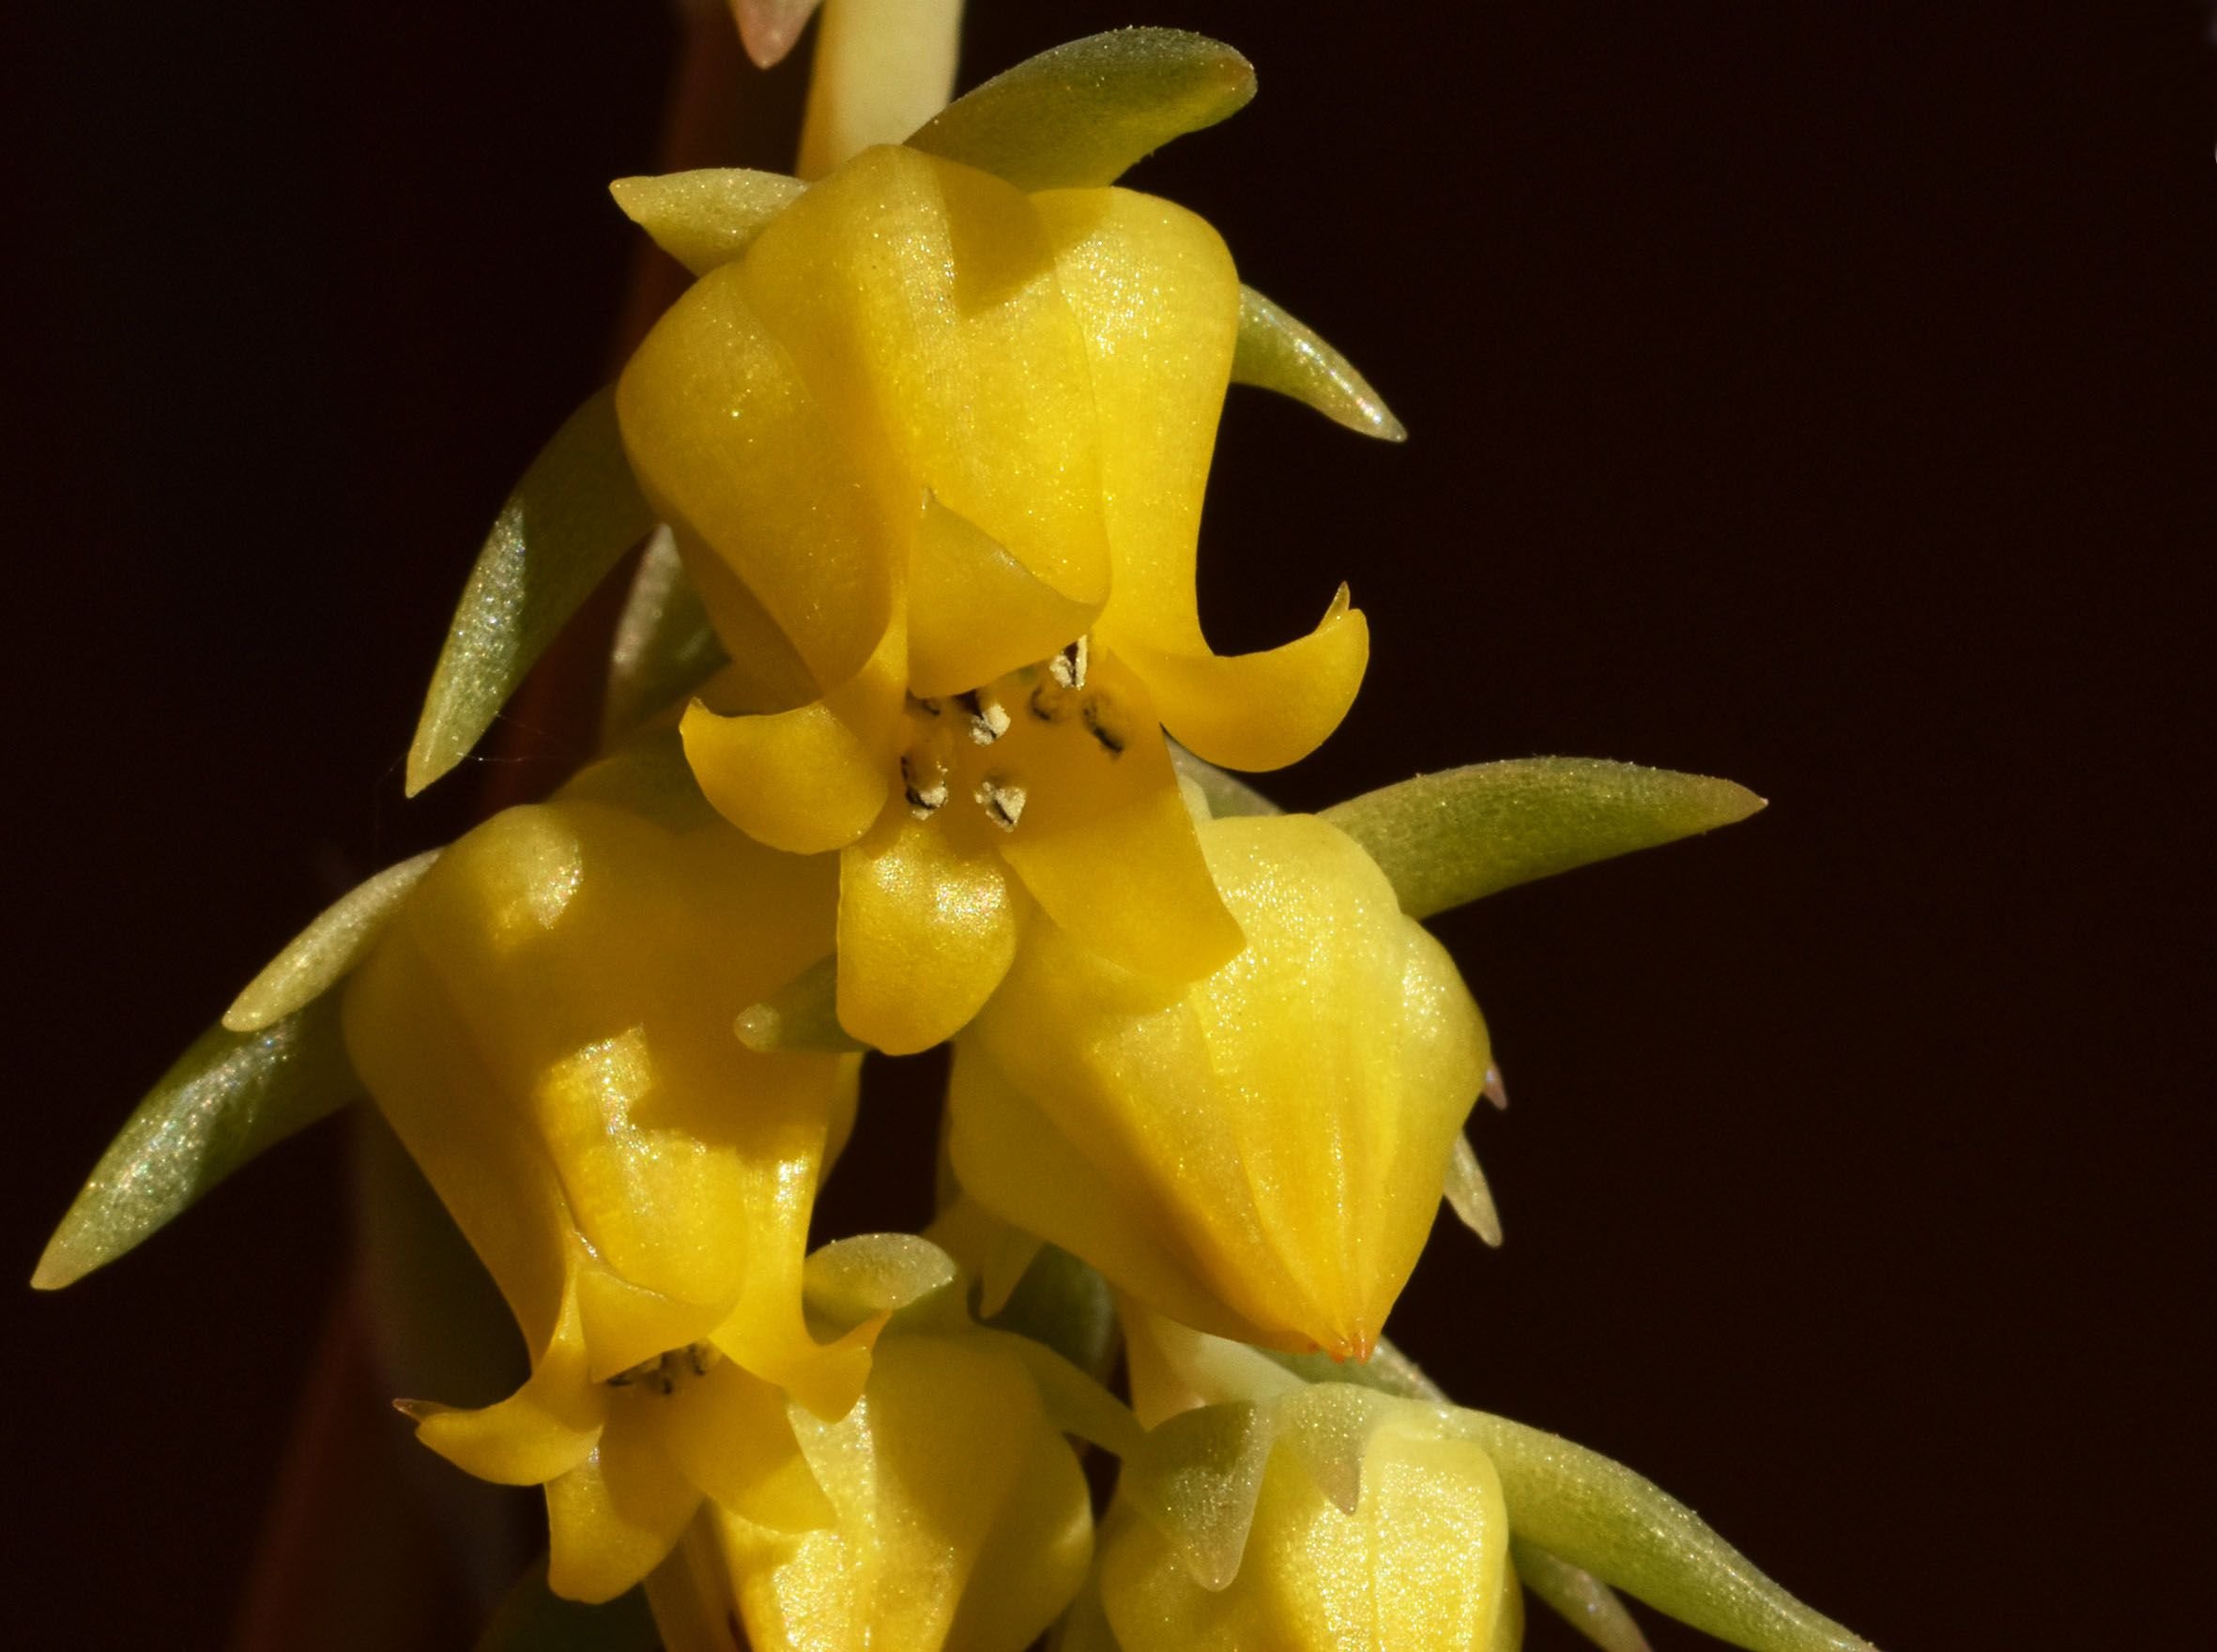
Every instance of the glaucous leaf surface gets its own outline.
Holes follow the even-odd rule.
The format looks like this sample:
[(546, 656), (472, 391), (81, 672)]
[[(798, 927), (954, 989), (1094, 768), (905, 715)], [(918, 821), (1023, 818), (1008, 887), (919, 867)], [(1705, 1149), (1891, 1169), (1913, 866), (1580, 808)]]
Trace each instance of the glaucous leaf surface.
[(469, 576), (439, 658), (407, 759), (406, 790), (411, 797), (453, 768), (481, 739), (530, 668), (599, 582), (653, 528), (653, 516), (634, 481), (618, 431), (612, 391), (604, 390), (570, 417), (533, 461), (500, 512)]
[(1396, 442), (1406, 440), (1407, 430), (1356, 368), (1309, 327), (1250, 286), (1242, 285), (1237, 350), (1231, 371), (1232, 381), (1268, 390), (1293, 398), (1356, 433)]
[(1330, 807), (1323, 816), (1361, 844), (1392, 880), (1406, 912), (1426, 918), (1511, 886), (1738, 821), (1763, 809), (1766, 801), (1730, 781), (1598, 759), (1539, 757), (1473, 765), (1410, 779)]
[(685, 571), (669, 530), (662, 528), (650, 537), (617, 626), (604, 697), (602, 744), (613, 746), (656, 714), (672, 707), (715, 674), (726, 662), (726, 650), (710, 621), (707, 610)]
[(1651, 1652), (1645, 1636), (1615, 1593), (1592, 1575), (1526, 1539), (1512, 1538), (1511, 1562), (1523, 1585), (1602, 1652)]
[(203, 1034), (172, 1066), (127, 1120), (49, 1242), (31, 1281), (37, 1289), (60, 1289), (134, 1247), (263, 1151), (362, 1094), (340, 1036), (338, 1002), (325, 997), (258, 1031), (238, 1033), (219, 1026)]
[(915, 131), (907, 142), (916, 148), (996, 174), (1027, 190), (1109, 184), (1136, 162), (1174, 138), (1216, 124), (1243, 107), (1255, 94), (1253, 67), (1230, 46), (1181, 30), (1134, 27), (1096, 35), (1042, 53), (966, 94)]

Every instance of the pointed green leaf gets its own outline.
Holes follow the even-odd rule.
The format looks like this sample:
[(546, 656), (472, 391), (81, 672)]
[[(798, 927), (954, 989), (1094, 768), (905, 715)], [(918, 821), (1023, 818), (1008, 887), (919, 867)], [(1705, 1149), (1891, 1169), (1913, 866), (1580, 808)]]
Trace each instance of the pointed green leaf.
[(653, 715), (678, 703), (726, 664), (727, 657), (677, 551), (673, 534), (662, 528), (650, 536), (616, 632), (604, 699), (602, 743), (611, 745)]
[(1408, 913), (1424, 918), (1517, 884), (1744, 819), (1765, 806), (1765, 800), (1729, 781), (1595, 759), (1540, 757), (1469, 766), (1416, 778), (1373, 791), (1323, 811), (1323, 818), (1357, 840), (1386, 873)]
[(618, 429), (612, 390), (604, 389), (569, 419), (536, 457), (497, 517), (466, 587), (439, 659), (407, 759), (406, 792), (412, 796), (454, 767), (480, 740), (532, 665), (598, 584), (653, 527), (652, 515), (630, 471)]
[(323, 995), (365, 957), (405, 898), (440, 854), (435, 849), (396, 864), (364, 881), (329, 908), (256, 975), (223, 1015), (222, 1026), (234, 1032), (252, 1032), (268, 1028)]
[(1173, 765), (1180, 777), (1193, 783), (1200, 790), (1213, 818), (1273, 815), (1283, 813), (1279, 805), (1235, 775), (1204, 761), (1173, 742), (1169, 743)]
[(1407, 430), (1354, 366), (1311, 329), (1255, 289), (1242, 285), (1239, 329), (1231, 376), (1234, 382), (1265, 389), (1297, 400), (1350, 430), (1393, 442), (1405, 441)]
[(543, 1554), (507, 1592), (476, 1644), (475, 1652), (655, 1652), (663, 1644), (642, 1587), (636, 1587), (604, 1604), (589, 1605), (556, 1597), (547, 1585), (547, 1559)]
[(805, 187), (797, 177), (743, 168), (717, 168), (618, 179), (608, 187), (619, 208), (664, 250), (696, 277), (741, 256), (763, 228), (803, 192)]
[(984, 1322), (991, 1327), (1025, 1337), (1050, 1349), (1092, 1377), (1107, 1380), (1118, 1347), (1119, 1334), (1113, 1294), (1106, 1280), (1089, 1265), (1058, 1247), (1041, 1243), (1006, 1299)]
[(1753, 1652), (1870, 1652), (1869, 1644), (1797, 1600), (1765, 1575), (1681, 1503), (1624, 1466), (1562, 1438), (1483, 1413), (1458, 1410), (1451, 1425), (1487, 1450), (1499, 1472), (1512, 1528), (1521, 1537), (1705, 1632)]
[(58, 1289), (124, 1254), (180, 1214), (236, 1170), (275, 1143), (361, 1094), (344, 1051), (336, 999), (324, 997), (263, 1031), (240, 1034), (218, 1027), (202, 1035), (155, 1085), (112, 1142), (50, 1241), (31, 1282), (38, 1289)]
[(1127, 28), (1089, 37), (1033, 56), (958, 99), (908, 139), (910, 146), (998, 175), (1022, 190), (1108, 185), (1140, 159), (1171, 140), (1226, 119), (1254, 97), (1253, 66), (1231, 48), (1199, 35), (1165, 28)]
[(1511, 1560), (1518, 1576), (1526, 1588), (1567, 1622), (1582, 1637), (1604, 1652), (1650, 1652), (1648, 1641), (1620, 1598), (1604, 1583), (1547, 1551), (1526, 1541), (1512, 1537)]
[(1500, 1247), (1504, 1235), (1495, 1202), (1474, 1149), (1466, 1136), (1457, 1136), (1444, 1195), (1458, 1218), (1489, 1247)]
[(867, 1048), (846, 1032), (836, 1017), (836, 957), (834, 954), (813, 966), (767, 1000), (742, 1010), (736, 1019), (733, 1031), (742, 1044), (756, 1052), (852, 1053)]

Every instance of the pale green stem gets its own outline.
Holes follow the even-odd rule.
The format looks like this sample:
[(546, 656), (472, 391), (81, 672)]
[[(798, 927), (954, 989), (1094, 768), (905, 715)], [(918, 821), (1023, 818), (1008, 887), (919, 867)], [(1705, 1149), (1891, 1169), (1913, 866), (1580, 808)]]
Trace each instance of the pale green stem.
[(825, 0), (818, 20), (814, 63), (797, 170), (803, 180), (820, 177), (866, 146), (901, 142), (946, 104), (954, 88), (961, 9), (960, 0)]

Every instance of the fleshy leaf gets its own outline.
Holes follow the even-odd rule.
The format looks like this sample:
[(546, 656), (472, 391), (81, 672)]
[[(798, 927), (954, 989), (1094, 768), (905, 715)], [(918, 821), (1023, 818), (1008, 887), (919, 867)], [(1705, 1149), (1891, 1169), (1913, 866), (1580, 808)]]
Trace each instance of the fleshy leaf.
[(649, 537), (616, 630), (603, 703), (602, 743), (613, 744), (659, 711), (676, 705), (695, 691), (726, 662), (725, 650), (676, 548), (674, 536), (664, 527)]
[(1291, 397), (1351, 430), (1392, 442), (1405, 441), (1407, 430), (1354, 366), (1310, 328), (1252, 287), (1242, 285), (1238, 338), (1231, 375), (1234, 382), (1258, 387)]
[(1449, 1425), (1482, 1446), (1496, 1463), (1514, 1529), (1521, 1537), (1706, 1633), (1754, 1652), (1869, 1652), (1869, 1644), (1792, 1598), (1676, 1499), (1624, 1466), (1565, 1439), (1487, 1414), (1457, 1410)]
[(1468, 766), (1412, 779), (1365, 794), (1323, 811), (1323, 818), (1356, 840), (1384, 870), (1408, 913), (1422, 919), (1515, 885), (1742, 820), (1765, 807), (1765, 800), (1730, 781), (1598, 759), (1537, 757)]
[(1165, 28), (1127, 28), (1089, 37), (1035, 55), (964, 95), (907, 140), (915, 148), (996, 174), (1025, 191), (1110, 184), (1133, 164), (1170, 141), (1226, 119), (1254, 97), (1253, 66), (1231, 48), (1197, 34)]
[(1503, 1244), (1503, 1231), (1493, 1198), (1474, 1150), (1466, 1136), (1457, 1136), (1445, 1189), (1445, 1198), (1460, 1220), (1491, 1248)]
[(341, 1033), (337, 1001), (327, 996), (259, 1032), (238, 1033), (218, 1027), (203, 1034), (153, 1087), (112, 1142), (50, 1241), (32, 1278), (35, 1289), (60, 1289), (132, 1249), (260, 1152), (360, 1095), (361, 1088), (349, 1064)]
[(475, 1644), (475, 1652), (653, 1652), (663, 1644), (642, 1589), (635, 1589), (601, 1605), (587, 1605), (556, 1596), (547, 1585), (547, 1558), (543, 1554), (507, 1592)]
[(1620, 1598), (1608, 1586), (1589, 1573), (1528, 1542), (1512, 1537), (1511, 1561), (1521, 1583), (1583, 1637), (1604, 1652), (1650, 1652), (1649, 1643)]
[(1033, 1241), (1037, 1247), (1031, 1262), (1004, 1301), (989, 1310), (988, 1325), (1025, 1337), (1050, 1349), (1091, 1376), (1105, 1380), (1112, 1364), (1119, 1338), (1114, 1300), (1107, 1281), (1092, 1267), (1061, 1247)]
[(245, 987), (222, 1017), (222, 1027), (234, 1032), (258, 1032), (300, 1009), (329, 990), (365, 956), (407, 895), (441, 851), (433, 849), (371, 877), (325, 910)]
[(439, 658), (407, 760), (406, 791), (411, 797), (453, 768), (480, 740), (533, 665), (597, 585), (654, 526), (651, 512), (633, 478), (618, 431), (612, 390), (603, 390), (569, 418), (535, 458), (503, 507), (472, 570)]
[(793, 1052), (815, 1053), (854, 1053), (865, 1048), (842, 1029), (835, 1012), (836, 957), (832, 955), (804, 971), (767, 1000), (742, 1010), (733, 1028), (741, 1044), (758, 1053)]
[(742, 255), (758, 233), (805, 189), (800, 180), (785, 175), (744, 168), (716, 168), (617, 179), (608, 188), (619, 207), (665, 252), (696, 277)]
[(1200, 790), (1213, 818), (1282, 814), (1282, 808), (1239, 777), (1199, 757), (1173, 742), (1170, 747), (1173, 765), (1181, 779), (1193, 783)]

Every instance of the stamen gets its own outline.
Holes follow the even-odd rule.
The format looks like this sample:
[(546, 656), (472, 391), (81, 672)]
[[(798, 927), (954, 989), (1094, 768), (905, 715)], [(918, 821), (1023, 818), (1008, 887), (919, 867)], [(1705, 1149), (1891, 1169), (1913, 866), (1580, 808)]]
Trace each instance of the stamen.
[(688, 1371), (695, 1377), (703, 1376), (722, 1361), (722, 1354), (711, 1343), (696, 1342), (683, 1348), (666, 1351), (607, 1378), (605, 1385), (616, 1388), (643, 1385), (665, 1397), (674, 1394), (681, 1377)]
[(1071, 703), (1069, 694), (1044, 681), (1033, 685), (1028, 703), (1030, 712), (1037, 720), (1050, 724), (1061, 722), (1068, 715)]
[(938, 699), (922, 697), (910, 694), (906, 696), (907, 707), (911, 713), (936, 718), (941, 714), (941, 705)]
[(1107, 724), (1098, 700), (1090, 698), (1081, 705), (1082, 718), (1087, 730), (1112, 757), (1121, 757), (1126, 748), (1126, 741), (1123, 734)]
[(972, 796), (995, 825), (1005, 831), (1013, 831), (1020, 820), (1028, 797), (1027, 788), (998, 776), (991, 776), (982, 782)]
[(990, 745), (1008, 731), (1012, 721), (1007, 711), (987, 689), (967, 691), (956, 696), (956, 702), (970, 714), (970, 736), (978, 745)]
[(914, 817), (921, 820), (930, 818), (947, 801), (949, 793), (943, 767), (935, 763), (924, 772), (915, 753), (903, 754), (900, 764), (905, 798)]
[(1082, 635), (1063, 650), (1047, 663), (1049, 674), (1058, 684), (1068, 689), (1082, 689), (1086, 684), (1090, 650), (1090, 637)]

